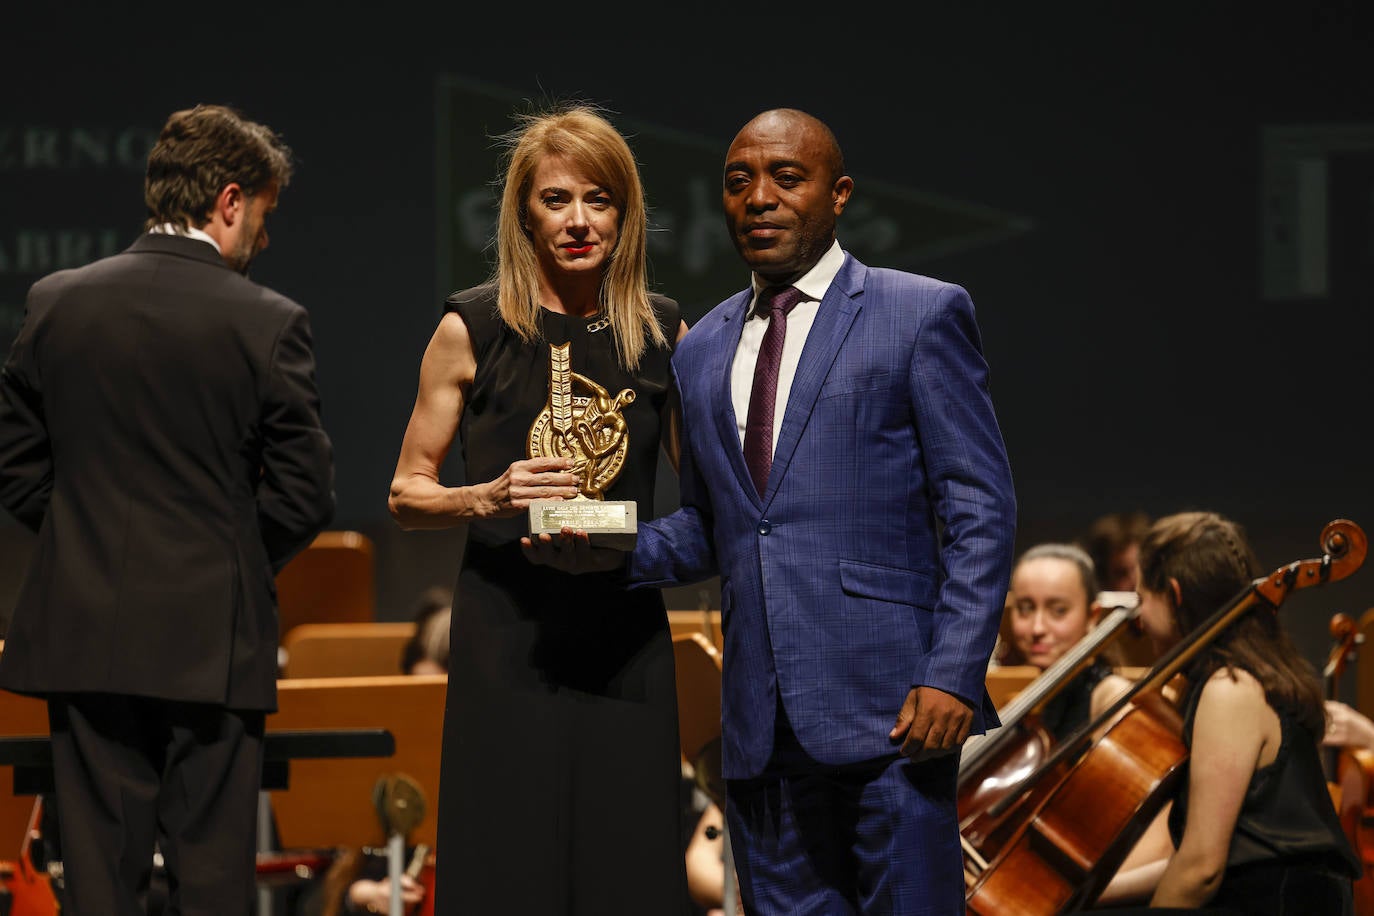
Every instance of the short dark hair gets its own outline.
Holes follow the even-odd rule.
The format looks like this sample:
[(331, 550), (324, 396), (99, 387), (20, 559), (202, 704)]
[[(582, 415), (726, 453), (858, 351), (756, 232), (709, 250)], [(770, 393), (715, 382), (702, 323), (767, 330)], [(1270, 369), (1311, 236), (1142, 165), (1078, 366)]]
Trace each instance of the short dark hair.
[(1113, 556), (1133, 544), (1139, 544), (1152, 524), (1153, 518), (1143, 510), (1129, 510), (1109, 512), (1094, 519), (1084, 535), (1077, 542), (1092, 558), (1099, 580), (1109, 576)]
[(249, 198), (270, 186), (285, 188), (294, 170), (292, 152), (279, 135), (264, 125), (244, 119), (237, 111), (223, 105), (203, 104), (173, 113), (165, 123), (149, 156), (145, 182), (146, 228), (165, 223), (199, 228), (208, 222), (217, 196), (226, 185), (237, 182)]

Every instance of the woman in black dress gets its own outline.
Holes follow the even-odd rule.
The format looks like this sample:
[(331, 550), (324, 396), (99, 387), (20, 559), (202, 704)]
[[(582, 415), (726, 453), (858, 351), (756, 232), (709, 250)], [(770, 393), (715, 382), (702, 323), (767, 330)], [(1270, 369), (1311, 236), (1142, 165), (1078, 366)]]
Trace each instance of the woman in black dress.
[[(528, 563), (520, 551), (530, 500), (549, 497), (633, 500), (645, 518), (652, 514), (660, 444), (676, 466), (669, 359), (686, 326), (674, 301), (648, 292), (646, 264), (647, 213), (637, 165), (622, 135), (591, 105), (571, 105), (520, 117), (520, 128), (507, 136), (495, 274), (483, 285), (452, 294), (423, 359), (417, 400), (404, 438), (389, 502), (393, 517), (407, 530), (467, 525), (467, 539), (455, 593), (436, 846), (436, 913), (624, 914), (675, 913), (686, 896), (679, 821), (680, 757), (672, 647), (660, 591), (624, 589), (615, 573), (574, 576)], [(463, 452), (466, 486), (445, 486), (439, 468), (455, 440)]]
[[(1187, 686), (1179, 702), (1183, 741), (1189, 752), (1177, 794), (1160, 817), (1167, 822), (1168, 841), (1158, 843), (1156, 860), (1118, 873), (1104, 898), (1144, 886), (1150, 890), (1150, 907), (1110, 910), (1114, 913), (1194, 912), (1249, 916), (1343, 915), (1353, 913), (1352, 882), (1362, 868), (1339, 823), (1321, 766), (1319, 747), (1326, 720), (1322, 689), (1314, 667), (1296, 649), (1275, 611), (1260, 606), (1239, 617), (1193, 656), (1184, 669)], [(1161, 655), (1194, 633), (1233, 596), (1264, 574), (1239, 525), (1212, 512), (1187, 512), (1161, 518), (1146, 533), (1139, 554), (1140, 615), (1146, 632)]]

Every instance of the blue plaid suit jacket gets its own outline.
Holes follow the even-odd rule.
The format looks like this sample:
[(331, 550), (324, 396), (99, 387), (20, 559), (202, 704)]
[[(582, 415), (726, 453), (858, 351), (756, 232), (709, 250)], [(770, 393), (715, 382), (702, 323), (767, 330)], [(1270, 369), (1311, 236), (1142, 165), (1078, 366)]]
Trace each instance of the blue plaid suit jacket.
[(847, 254), (810, 330), (782, 420), (767, 491), (760, 499), (745, 466), (730, 389), (730, 368), (752, 296), (748, 288), (719, 304), (690, 330), (677, 349), (672, 363), (682, 399), (684, 427), (680, 510), (642, 525), (628, 569), (635, 585), (675, 585), (720, 575), (723, 629), (722, 764), (726, 778), (756, 777), (770, 759), (779, 698), (802, 747), (821, 764), (846, 764), (895, 754), (887, 735), (910, 688), (926, 684), (967, 699), (975, 708), (974, 734), (999, 723), (983, 682), (1002, 613), (1014, 550), (1015, 496), (1004, 444), (995, 416), (972, 301), (960, 286), (905, 272), (869, 268)]

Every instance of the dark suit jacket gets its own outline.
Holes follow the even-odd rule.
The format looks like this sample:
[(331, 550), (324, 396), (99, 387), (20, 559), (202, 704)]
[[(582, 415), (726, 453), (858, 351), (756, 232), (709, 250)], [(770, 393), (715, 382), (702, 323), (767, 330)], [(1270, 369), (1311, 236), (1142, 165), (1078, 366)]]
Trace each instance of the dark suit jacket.
[(1013, 554), (1016, 510), (1013, 481), (990, 393), (972, 301), (961, 287), (911, 273), (867, 267), (848, 255), (821, 303), (805, 345), (781, 423), (766, 493), (759, 497), (744, 461), (731, 394), (731, 367), (752, 294), (748, 288), (724, 301), (694, 325), (675, 351), (673, 365), (682, 400), (685, 437), (680, 472), (682, 509), (641, 526), (628, 574), (635, 585), (668, 585), (720, 574), (724, 637), (722, 766), (728, 779), (760, 775), (772, 755), (776, 708), (780, 700), (802, 747), (817, 761), (835, 766), (896, 754), (887, 735), (910, 688), (925, 684), (962, 697), (974, 706), (974, 732), (999, 724), (985, 687), (985, 673), (1002, 614)]
[(274, 711), (278, 636), (274, 574), (331, 520), (334, 505), (331, 443), (321, 424), (308, 317), (303, 307), (229, 269), (209, 243), (170, 235), (144, 235), (121, 254), (38, 280), (29, 292), (26, 315), (0, 379), (0, 503), (38, 535), (0, 660), (0, 687), (23, 693), (86, 691), (119, 693)]

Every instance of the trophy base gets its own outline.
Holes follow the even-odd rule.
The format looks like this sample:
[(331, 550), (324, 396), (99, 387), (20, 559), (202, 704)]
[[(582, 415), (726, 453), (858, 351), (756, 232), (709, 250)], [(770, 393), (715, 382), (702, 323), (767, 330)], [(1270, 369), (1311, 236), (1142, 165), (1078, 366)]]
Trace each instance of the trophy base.
[(577, 498), (572, 500), (550, 499), (533, 500), (529, 507), (530, 532), (532, 536), (546, 533), (556, 537), (564, 526), (587, 532), (592, 546), (628, 551), (634, 548), (637, 535), (637, 504), (633, 501), (602, 501)]

